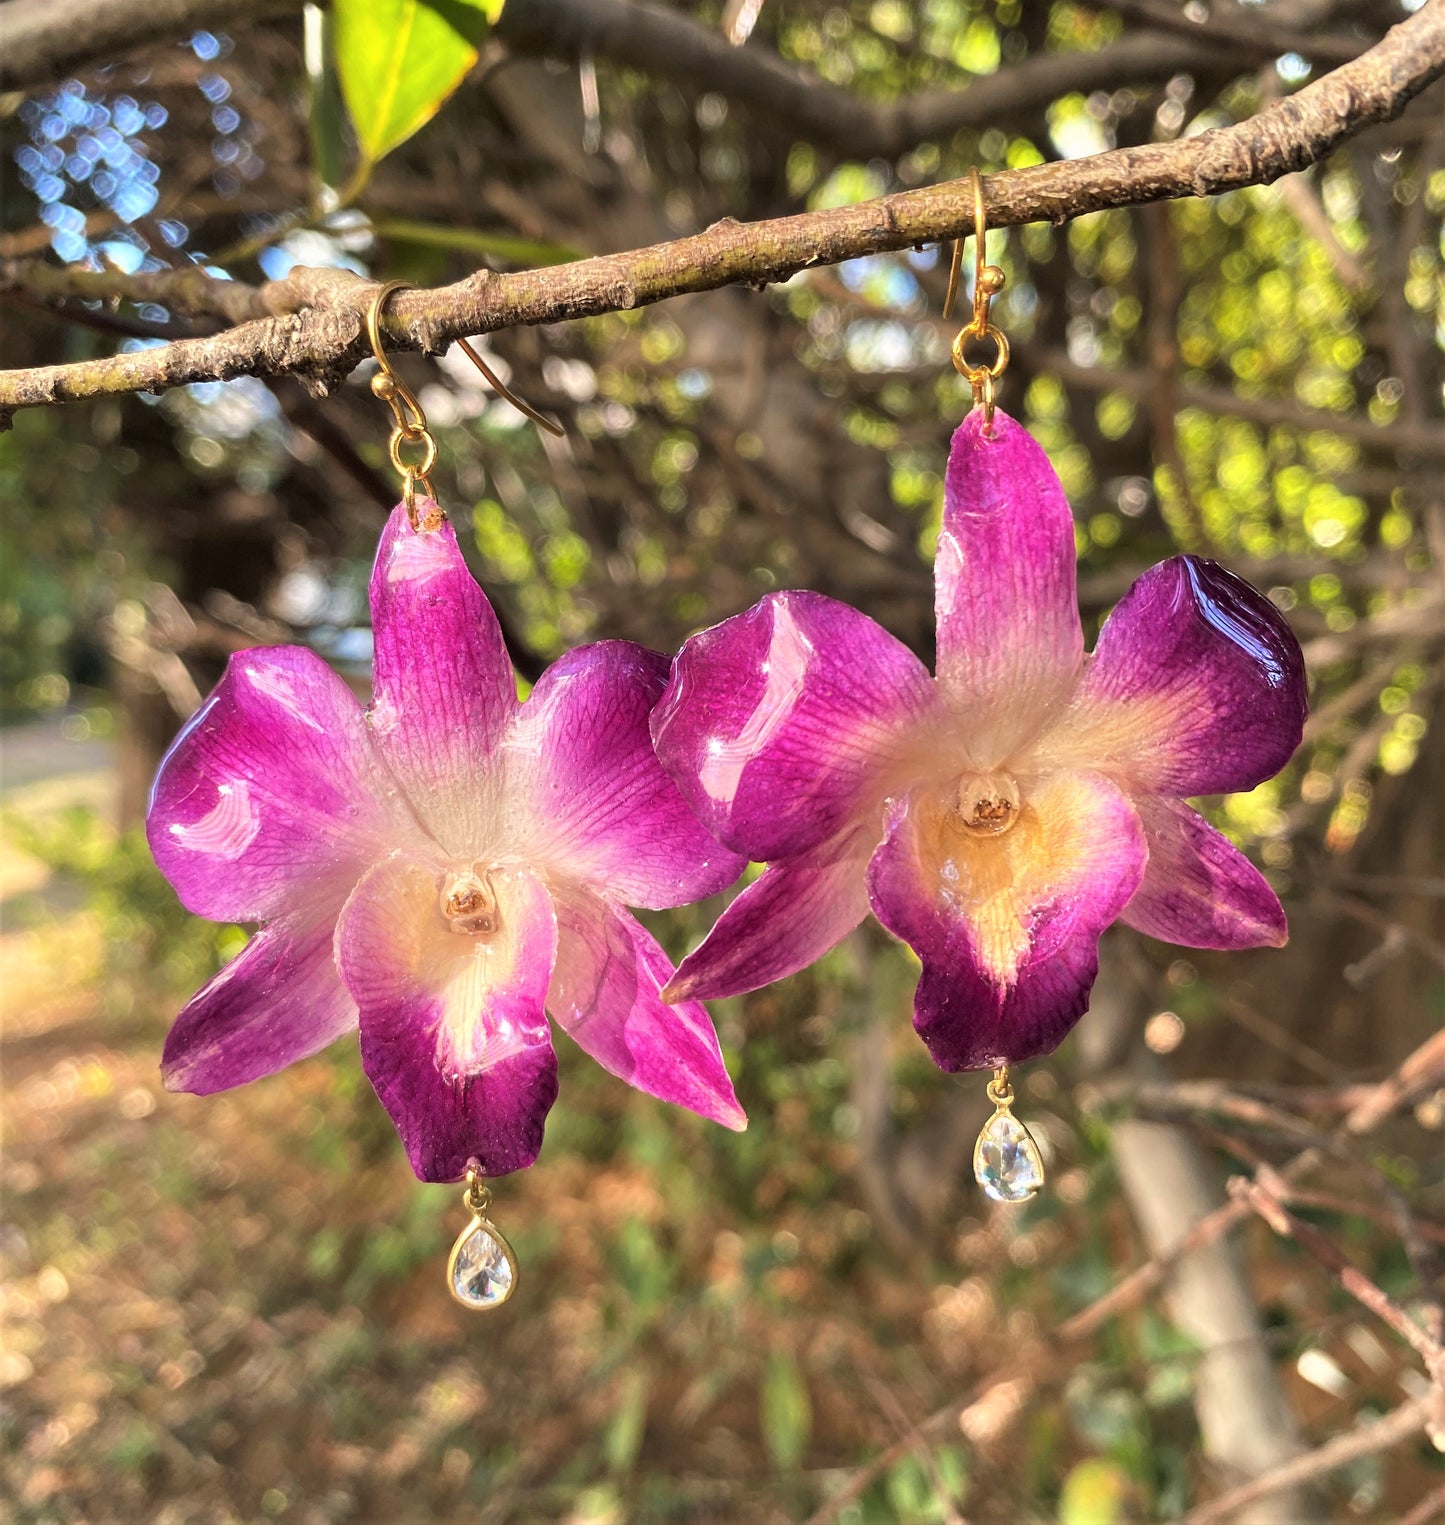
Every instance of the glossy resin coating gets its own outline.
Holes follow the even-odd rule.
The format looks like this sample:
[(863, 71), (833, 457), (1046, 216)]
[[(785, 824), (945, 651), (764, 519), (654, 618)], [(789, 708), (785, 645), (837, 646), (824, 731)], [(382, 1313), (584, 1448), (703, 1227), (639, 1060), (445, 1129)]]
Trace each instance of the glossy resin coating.
[(451, 525), (416, 531), (398, 506), (382, 537), (370, 588), (375, 641), (374, 700), (366, 710), (315, 653), (293, 646), (242, 651), (166, 757), (154, 787), (147, 831), (156, 859), (189, 910), (218, 919), (262, 922), (250, 944), (181, 1011), (164, 1048), (166, 1085), (205, 1094), (265, 1076), (359, 1027), (363, 1067), (399, 1130), (415, 1173), (424, 1180), (459, 1180), (473, 1155), (487, 1176), (522, 1168), (536, 1157), (558, 1081), (547, 1013), (599, 1063), (634, 1086), (735, 1128), (744, 1125), (709, 1016), (695, 1001), (668, 1007), (659, 992), (674, 971), (663, 950), (625, 908), (679, 906), (734, 880), (744, 861), (707, 834), (655, 758), (647, 716), (667, 680), (666, 659), (625, 641), (574, 649), (545, 672), (522, 704), (495, 615), (464, 563)]
[(682, 965), (665, 993), (674, 1000), (718, 997), (756, 988), (800, 969), (834, 945), (871, 911), (922, 960), (914, 1022), (938, 1064), (949, 1071), (985, 1067), (1051, 1052), (1087, 1007), (1101, 932), (1116, 918), (1164, 940), (1213, 949), (1282, 944), (1287, 930), (1278, 899), (1251, 863), (1183, 801), (1186, 796), (1251, 788), (1281, 768), (1299, 742), (1306, 710), (1303, 660), (1293, 633), (1269, 601), (1219, 564), (1185, 555), (1146, 571), (1107, 619), (1092, 656), (1085, 653), (1076, 596), (1074, 526), (1062, 488), (1041, 447), (1001, 411), (987, 435), (974, 412), (952, 440), (936, 564), (937, 676), (865, 614), (814, 592), (780, 592), (685, 644), (652, 722), (659, 756), (704, 822), (726, 846), (768, 865)]

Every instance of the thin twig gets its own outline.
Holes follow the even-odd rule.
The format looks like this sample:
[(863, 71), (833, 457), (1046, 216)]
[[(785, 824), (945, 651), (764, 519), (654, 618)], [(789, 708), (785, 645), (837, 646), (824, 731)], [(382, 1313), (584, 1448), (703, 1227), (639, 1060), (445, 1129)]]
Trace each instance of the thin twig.
[(1292, 1239), (1330, 1272), (1339, 1286), (1372, 1312), (1413, 1347), (1432, 1370), (1445, 1354), (1439, 1343), (1375, 1282), (1343, 1255), (1327, 1236), (1289, 1211), (1264, 1181), (1236, 1178), (1229, 1183), (1230, 1196), (1240, 1198), (1280, 1236)]
[(1412, 1097), (1445, 1079), (1445, 1028), (1442, 1028), (1415, 1049), (1389, 1077), (1379, 1083), (1346, 1117), (1344, 1126), (1351, 1134), (1369, 1133), (1387, 1116)]
[(1225, 1012), (1235, 1023), (1305, 1068), (1326, 1079), (1343, 1080), (1347, 1072), (1340, 1066), (1297, 1037), (1281, 1024), (1255, 1009), (1252, 1005), (1235, 994), (1225, 993), (1219, 999)]
[(967, 1525), (958, 1510), (957, 1502), (940, 1470), (927, 1436), (910, 1422), (898, 1399), (880, 1380), (868, 1379), (868, 1385), (879, 1405), (902, 1437), (911, 1441), (913, 1452), (929, 1476), (938, 1502), (944, 1513), (945, 1525)]
[(1255, 1501), (1291, 1486), (1313, 1482), (1361, 1457), (1372, 1455), (1397, 1445), (1423, 1430), (1426, 1419), (1428, 1399), (1418, 1398), (1406, 1402), (1381, 1419), (1355, 1428), (1319, 1447), (1225, 1493), (1184, 1517), (1179, 1525), (1214, 1525), (1234, 1518), (1238, 1510)]
[[(1329, 1193), (1298, 1187), (1288, 1187), (1286, 1191), (1286, 1200), (1297, 1205), (1348, 1217), (1357, 1217), (1387, 1229), (1399, 1230), (1398, 1212), (1375, 1202), (1363, 1202)], [(1445, 1224), (1411, 1215), (1414, 1232), (1425, 1242), (1445, 1246)]]
[(1388, 915), (1377, 908), (1352, 896), (1321, 888), (1316, 897), (1328, 908), (1342, 912), (1386, 936), (1413, 948), (1439, 969), (1445, 970), (1445, 945)]

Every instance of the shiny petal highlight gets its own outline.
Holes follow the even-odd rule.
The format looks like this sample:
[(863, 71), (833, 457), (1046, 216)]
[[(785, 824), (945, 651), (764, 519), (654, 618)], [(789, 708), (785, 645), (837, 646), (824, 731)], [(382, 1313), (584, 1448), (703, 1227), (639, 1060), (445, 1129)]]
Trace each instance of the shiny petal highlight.
[(147, 822), (148, 841), (157, 863), (191, 912), (218, 920), (266, 920), (301, 900), (342, 902), (382, 838), (415, 839), (418, 834), (392, 776), (375, 751), (362, 711), (346, 684), (315, 654), (298, 646), (248, 649), (230, 658), (224, 677), (168, 750), (153, 786)]
[(1283, 617), (1264, 595), (1217, 563), (1190, 555), (1166, 560), (1142, 575), (1104, 623), (1095, 653), (1066, 721), (1040, 751), (1055, 764), (1097, 767), (1142, 792), (1187, 796), (1248, 789), (1275, 774), (1289, 759), (1301, 738), (1307, 707), (1304, 662), (1298, 643)]
[(875, 622), (848, 606), (813, 592), (785, 592), (767, 596), (747, 612), (690, 638), (674, 661), (672, 678), (651, 722), (657, 754), (702, 822), (723, 844), (759, 862), (816, 849), (847, 827), (885, 792), (885, 781), (936, 704), (932, 681), (921, 662)]

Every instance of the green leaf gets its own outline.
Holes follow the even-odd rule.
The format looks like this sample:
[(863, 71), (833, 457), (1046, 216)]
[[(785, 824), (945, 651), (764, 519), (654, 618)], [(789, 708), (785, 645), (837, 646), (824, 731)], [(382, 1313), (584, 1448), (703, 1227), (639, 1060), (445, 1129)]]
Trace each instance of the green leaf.
[(396, 218), (372, 219), (372, 229), (378, 238), (496, 258), (530, 266), (558, 264), (581, 258), (579, 251), (570, 247), (503, 233)]
[(812, 1415), (810, 1398), (802, 1375), (792, 1355), (780, 1350), (771, 1355), (764, 1373), (760, 1393), (760, 1410), (764, 1442), (775, 1465), (781, 1470), (792, 1470), (798, 1467), (807, 1448), (811, 1435)]
[(303, 32), (309, 106), (308, 121), (313, 169), (318, 187), (340, 187), (344, 170), (345, 144), (343, 125), (345, 115), (339, 91), (334, 58), (331, 17), (320, 5), (308, 4), (304, 10)]
[(332, 8), (336, 62), (342, 90), (363, 156), (363, 169), (369, 167), (423, 126), (457, 87), (476, 59), (487, 30), (500, 14), (504, 0), (336, 0)]

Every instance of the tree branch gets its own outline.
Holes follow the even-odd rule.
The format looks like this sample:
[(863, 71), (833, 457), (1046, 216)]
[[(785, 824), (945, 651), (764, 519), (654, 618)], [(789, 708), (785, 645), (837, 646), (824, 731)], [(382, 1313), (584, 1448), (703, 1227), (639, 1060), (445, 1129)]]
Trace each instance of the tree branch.
[[(1108, 0), (1110, 7), (1144, 22), (1148, 27), (1093, 51), (1044, 52), (970, 81), (966, 89), (927, 90), (882, 105), (868, 102), (759, 46), (735, 47), (718, 30), (649, 0), (510, 0), (494, 31), (513, 53), (573, 61), (585, 56), (718, 94), (761, 113), (796, 136), (853, 157), (897, 157), (924, 141), (1041, 107), (1067, 92), (1160, 84), (1176, 74), (1254, 61), (1293, 49), (1322, 64), (1353, 60), (1362, 42), (1342, 34), (1307, 35), (1256, 18), (1218, 13), (1197, 24), (1167, 0)], [(0, 8), (0, 90), (55, 83), (76, 68), (198, 27), (223, 28), (299, 10), (303, 0), (158, 0), (10, 0)]]
[[(643, 0), (510, 0), (495, 28), (495, 36), (515, 54), (574, 60), (587, 56), (718, 94), (762, 113), (795, 135), (853, 157), (898, 156), (925, 140), (1046, 104), (1065, 92), (1157, 84), (1180, 72), (1230, 63), (1235, 50), (1206, 34), (1180, 35), (1178, 29), (1133, 32), (1099, 50), (1040, 53), (989, 75), (976, 77), (964, 90), (929, 90), (883, 104), (869, 103), (759, 46), (733, 47), (719, 30), (701, 25), (690, 16)], [(198, 27), (220, 28), (300, 9), (302, 0), (270, 0), (261, 8), (238, 0), (10, 0), (0, 8), (0, 90), (55, 82), (77, 67)], [(1349, 40), (1335, 38), (1334, 61)]]
[(980, 127), (1048, 104), (1062, 93), (1160, 83), (1181, 72), (1238, 63), (1235, 50), (1206, 35), (1154, 30), (1131, 32), (1097, 51), (1041, 52), (993, 73), (972, 78), (964, 89), (927, 90), (888, 103), (872, 104), (759, 46), (733, 47), (719, 30), (698, 25), (691, 17), (641, 0), (511, 0), (498, 23), (497, 36), (514, 52), (554, 58), (590, 57), (721, 95), (759, 112), (797, 136), (853, 157), (897, 157), (919, 144), (967, 127)]
[(1360, 53), (1361, 40), (1344, 35), (1309, 31), (1307, 21), (1300, 27), (1279, 24), (1271, 10), (1259, 16), (1228, 0), (1216, 0), (1208, 9), (1179, 6), (1175, 0), (1099, 0), (1103, 5), (1123, 16), (1160, 29), (1196, 38), (1230, 42), (1236, 52), (1244, 51), (1250, 58), (1264, 62), (1290, 50), (1319, 63), (1337, 64), (1348, 61)]
[(1292, 1238), (1328, 1270), (1341, 1288), (1376, 1315), (1420, 1355), (1434, 1378), (1444, 1369), (1445, 1351), (1430, 1333), (1341, 1252), (1325, 1234), (1288, 1211), (1270, 1186), (1267, 1174), (1261, 1179), (1234, 1178), (1229, 1185), (1230, 1195), (1241, 1197), (1279, 1236)]
[[(383, 326), (389, 346), (438, 353), (460, 336), (634, 308), (674, 296), (739, 283), (762, 287), (813, 266), (960, 236), (972, 229), (972, 196), (968, 181), (955, 181), (859, 204), (747, 225), (726, 220), (697, 235), (649, 248), (505, 275), (483, 270), (450, 287), (397, 293)], [(1358, 59), (1240, 124), (1174, 142), (1130, 148), (993, 175), (983, 181), (987, 217), (993, 227), (1067, 219), (1097, 210), (1224, 191), (1268, 182), (1316, 161), (1369, 123), (1390, 119), (1445, 70), (1445, 0), (1430, 1)], [(240, 325), (220, 334), (78, 363), (0, 373), (0, 427), (14, 409), (244, 376), (298, 375), (316, 396), (333, 391), (365, 353), (363, 314), (376, 287), (346, 271), (302, 269), (258, 288), (211, 280), (192, 271), (135, 278), (67, 272), (37, 275), (35, 264), (0, 265), (0, 291), (46, 286), (155, 300), (192, 316), (210, 312)]]

